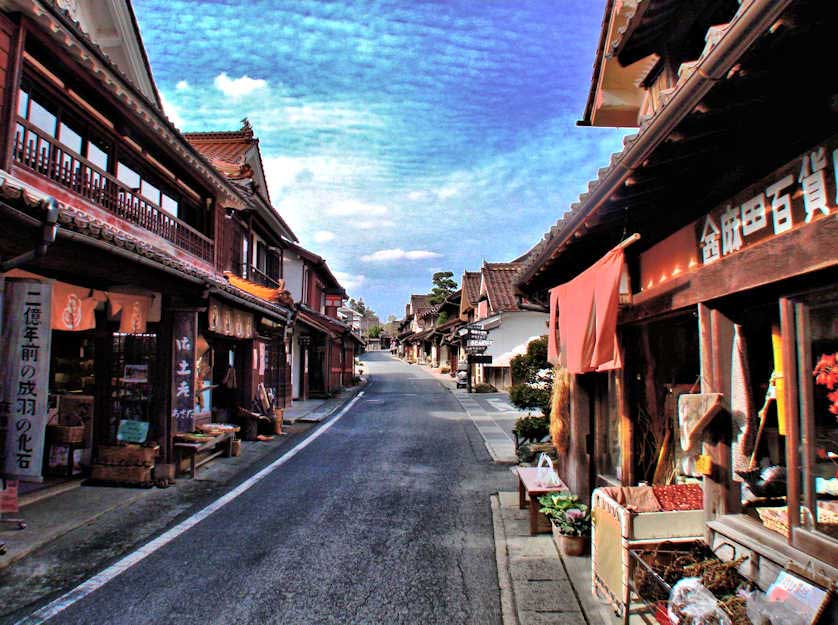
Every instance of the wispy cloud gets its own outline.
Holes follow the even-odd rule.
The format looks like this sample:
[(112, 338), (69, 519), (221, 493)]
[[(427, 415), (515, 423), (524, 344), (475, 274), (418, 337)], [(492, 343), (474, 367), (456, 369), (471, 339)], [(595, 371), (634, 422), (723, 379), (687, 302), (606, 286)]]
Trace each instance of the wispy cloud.
[(180, 129), (184, 127), (185, 123), (183, 117), (181, 116), (179, 108), (171, 101), (167, 97), (161, 90), (160, 95), (160, 99), (164, 112), (174, 125)]
[(360, 216), (365, 217), (375, 215), (386, 215), (389, 211), (386, 205), (368, 203), (352, 199), (343, 200), (331, 205), (327, 210), (328, 214), (336, 216)]
[(379, 250), (371, 254), (361, 256), (362, 262), (377, 262), (401, 260), (419, 260), (437, 258), (442, 255), (433, 251), (423, 250), (412, 250), (406, 251), (399, 248), (394, 249), (387, 249)]
[(362, 274), (351, 274), (346, 272), (335, 271), (334, 274), (337, 279), (346, 290), (352, 291), (361, 287), (366, 282), (366, 277)]
[(335, 235), (332, 231), (321, 230), (314, 233), (314, 240), (318, 243), (322, 243), (334, 240), (335, 239)]
[[(352, 286), (380, 315), (401, 314), (406, 296), (430, 288), (428, 265), (456, 272), (479, 267), (481, 260), (509, 260), (536, 243), (616, 151), (626, 131), (575, 126), (586, 101), (605, 0), (529, 0), (525, 2), (383, 2), (372, 13), (359, 3), (324, 3), (311, 0), (251, 0), (245, 13), (237, 3), (211, 0), (133, 0), (149, 55), (169, 115), (187, 131), (236, 130), (247, 116), (260, 142), (272, 202), (302, 240), (348, 276), (365, 276)], [(434, 260), (410, 259), (410, 252), (444, 253)], [(318, 241), (319, 231), (336, 233), (331, 241)], [(368, 260), (384, 253), (391, 262)]]
[(263, 79), (254, 79), (246, 75), (231, 80), (225, 71), (216, 76), (213, 82), (214, 86), (228, 97), (237, 98), (248, 95), (267, 86), (267, 81)]

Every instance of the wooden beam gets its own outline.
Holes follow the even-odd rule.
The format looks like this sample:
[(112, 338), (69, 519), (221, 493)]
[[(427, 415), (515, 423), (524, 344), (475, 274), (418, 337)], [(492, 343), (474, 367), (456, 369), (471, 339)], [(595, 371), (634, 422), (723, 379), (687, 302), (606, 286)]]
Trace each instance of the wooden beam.
[(782, 349), (783, 373), (785, 381), (785, 394), (787, 427), (786, 446), (787, 498), (788, 521), (790, 530), (789, 543), (792, 541), (791, 532), (800, 525), (800, 451), (798, 446), (800, 434), (798, 401), (799, 397), (797, 375), (796, 340), (794, 313), (794, 304), (789, 298), (780, 298), (780, 323), (782, 338)]
[(771, 238), (689, 273), (671, 279), (660, 287), (633, 296), (633, 305), (620, 310), (619, 323), (630, 323), (729, 295), (756, 288), (824, 269), (838, 267), (838, 248), (834, 245), (838, 237), (838, 211), (829, 216), (787, 233)]

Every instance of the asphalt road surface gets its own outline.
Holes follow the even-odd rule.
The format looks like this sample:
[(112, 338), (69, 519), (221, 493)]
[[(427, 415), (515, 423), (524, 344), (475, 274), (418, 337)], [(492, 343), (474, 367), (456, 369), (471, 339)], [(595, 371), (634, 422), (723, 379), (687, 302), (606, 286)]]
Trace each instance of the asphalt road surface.
[(392, 359), (387, 353), (365, 355), (373, 381), (355, 405), (330, 429), (243, 494), (126, 571), (52, 618), (48, 623), (99, 624), (354, 624), (499, 624), (501, 619), (489, 497), (494, 490), (513, 487), (509, 470), (492, 464), (478, 434), (451, 394), (420, 368)]

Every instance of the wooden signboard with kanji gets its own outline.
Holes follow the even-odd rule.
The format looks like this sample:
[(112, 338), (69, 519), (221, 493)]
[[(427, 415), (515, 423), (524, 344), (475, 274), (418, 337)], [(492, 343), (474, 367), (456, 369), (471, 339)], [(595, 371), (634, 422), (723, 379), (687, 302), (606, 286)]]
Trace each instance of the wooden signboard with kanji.
[(191, 311), (175, 311), (173, 315), (173, 343), (172, 352), (173, 356), (172, 375), (172, 417), (175, 424), (175, 432), (192, 432), (195, 427), (194, 415), (195, 399), (195, 372), (197, 328), (197, 312)]

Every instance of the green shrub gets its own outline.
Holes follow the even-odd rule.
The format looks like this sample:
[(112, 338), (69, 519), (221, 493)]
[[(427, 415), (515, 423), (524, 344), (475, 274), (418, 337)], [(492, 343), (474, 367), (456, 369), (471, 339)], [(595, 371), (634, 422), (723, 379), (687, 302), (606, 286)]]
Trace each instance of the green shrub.
[(473, 392), (478, 393), (492, 393), (497, 392), (497, 388), (488, 383), (479, 383), (473, 387)]
[(538, 442), (549, 434), (549, 421), (546, 417), (537, 415), (528, 415), (517, 419), (513, 428), (513, 433), (514, 431), (521, 440)]

